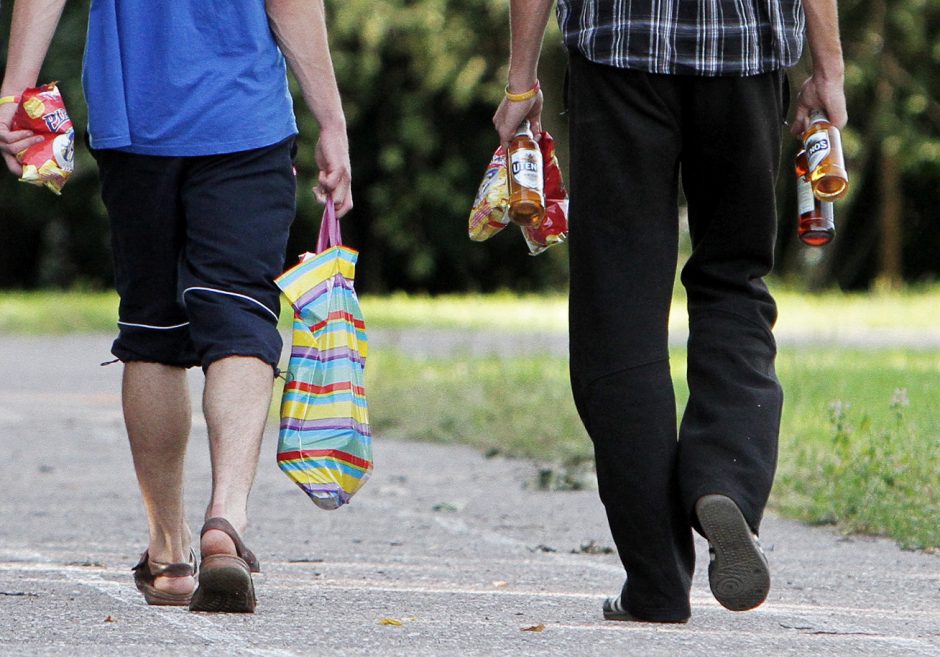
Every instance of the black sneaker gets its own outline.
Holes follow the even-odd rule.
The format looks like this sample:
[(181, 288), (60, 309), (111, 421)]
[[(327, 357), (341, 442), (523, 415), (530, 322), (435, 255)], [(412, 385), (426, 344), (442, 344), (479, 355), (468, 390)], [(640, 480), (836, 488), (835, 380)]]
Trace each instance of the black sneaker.
[(673, 620), (668, 620), (656, 621), (637, 618), (632, 615), (627, 611), (622, 602), (622, 598), (623, 592), (619, 596), (606, 598), (603, 603), (603, 615), (605, 620), (619, 621), (659, 623), (670, 623), (683, 624), (688, 622), (688, 618), (684, 618)]
[(621, 602), (621, 596), (606, 598), (603, 603), (603, 615), (605, 620), (624, 621), (634, 621), (636, 620), (623, 606)]
[(764, 602), (770, 590), (770, 576), (767, 560), (756, 537), (751, 530), (736, 503), (725, 495), (705, 495), (696, 502), (695, 509), (700, 524), (710, 546), (709, 583), (713, 595), (722, 606), (733, 611), (745, 611), (755, 608)]

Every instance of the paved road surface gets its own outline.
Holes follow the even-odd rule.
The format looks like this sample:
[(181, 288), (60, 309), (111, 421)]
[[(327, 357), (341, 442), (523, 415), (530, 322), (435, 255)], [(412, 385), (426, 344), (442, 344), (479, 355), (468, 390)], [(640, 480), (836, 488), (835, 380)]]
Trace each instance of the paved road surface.
[[(710, 596), (705, 575), (705, 544), (700, 541), (691, 623), (677, 627), (603, 622), (600, 600), (620, 587), (622, 571), (614, 554), (583, 552), (583, 545), (611, 546), (595, 492), (551, 493), (523, 487), (537, 469), (527, 462), (484, 458), (469, 449), (376, 438), (376, 475), (350, 506), (335, 512), (318, 511), (274, 466), (274, 432), (270, 430), (250, 510), (254, 521), (245, 539), (261, 559), (264, 572), (258, 579), (259, 609), (253, 616), (191, 614), (181, 609), (148, 608), (134, 588), (129, 569), (144, 546), (145, 527), (118, 408), (119, 366), (97, 367), (108, 355), (108, 337), (90, 336), (64, 339), (0, 338), (0, 646), (0, 656), (89, 657), (389, 655), (430, 656), (570, 655), (705, 656), (940, 656), (940, 556), (901, 551), (890, 541), (843, 537), (827, 528), (809, 528), (770, 516), (762, 529), (774, 576), (769, 602), (754, 613), (727, 613)], [(207, 439), (198, 416), (187, 466), (189, 517), (196, 530), (207, 493)], [(395, 339), (373, 335), (374, 347)]]

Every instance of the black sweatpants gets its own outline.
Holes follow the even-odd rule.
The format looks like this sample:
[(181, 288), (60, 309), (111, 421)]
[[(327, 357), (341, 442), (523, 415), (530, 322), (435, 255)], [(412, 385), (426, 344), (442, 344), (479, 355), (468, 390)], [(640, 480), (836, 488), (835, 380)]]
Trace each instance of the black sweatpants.
[[(570, 366), (574, 401), (595, 448), (599, 490), (628, 580), (624, 602), (634, 616), (652, 621), (688, 618), (690, 582), (694, 566), (693, 534), (695, 501), (704, 494), (719, 493), (732, 497), (756, 532), (775, 473), (782, 391), (774, 371), (776, 306), (762, 279), (771, 270), (776, 226), (774, 189), (780, 154), (781, 125), (786, 112), (785, 75), (780, 71), (752, 77), (713, 77), (656, 75), (595, 64), (574, 53), (570, 59), (568, 97), (571, 149), (570, 172)], [(678, 221), (678, 184), (680, 176), (687, 201), (693, 253), (682, 271), (690, 319), (688, 350), (689, 401), (678, 428), (668, 352), (668, 320), (677, 263)]]

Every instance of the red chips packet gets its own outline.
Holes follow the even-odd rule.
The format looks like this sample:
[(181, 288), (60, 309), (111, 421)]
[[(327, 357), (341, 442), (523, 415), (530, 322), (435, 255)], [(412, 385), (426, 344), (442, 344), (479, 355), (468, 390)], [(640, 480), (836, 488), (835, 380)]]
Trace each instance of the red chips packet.
[(543, 187), (545, 199), (545, 215), (542, 222), (535, 228), (525, 227), (521, 228), (530, 251), (530, 255), (537, 255), (552, 246), (566, 241), (568, 232), (568, 195), (562, 177), (554, 146), (554, 141), (550, 134), (543, 131), (538, 141), (543, 160)]
[[(551, 246), (564, 242), (567, 237), (568, 225), (567, 221), (568, 197), (562, 178), (551, 135), (543, 131), (538, 142), (542, 155), (545, 204), (545, 215), (541, 224), (535, 228), (525, 227), (521, 229), (531, 255), (538, 255)], [(484, 241), (499, 232), (510, 223), (508, 216), (509, 194), (505, 151), (501, 145), (496, 149), (485, 173), (472, 208), (468, 224), (469, 238), (475, 241)]]
[(21, 182), (47, 187), (58, 195), (74, 170), (74, 129), (55, 81), (40, 87), (27, 89), (21, 94), (18, 107), (11, 125), (11, 130), (30, 130), (44, 139), (17, 154), (17, 160), (23, 167)]

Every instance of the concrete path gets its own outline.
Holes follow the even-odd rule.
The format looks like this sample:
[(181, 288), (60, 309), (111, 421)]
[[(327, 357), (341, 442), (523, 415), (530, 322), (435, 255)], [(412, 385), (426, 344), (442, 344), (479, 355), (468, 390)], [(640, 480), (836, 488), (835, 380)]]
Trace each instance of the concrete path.
[[(130, 569), (144, 546), (146, 530), (119, 411), (120, 366), (98, 367), (108, 357), (108, 337), (90, 336), (64, 339), (0, 338), (0, 656), (145, 657), (208, 655), (274, 657), (334, 655), (483, 656), (571, 655), (704, 656), (940, 656), (940, 556), (901, 551), (890, 541), (851, 537), (770, 517), (761, 532), (775, 578), (768, 603), (756, 611), (739, 615), (724, 610), (711, 598), (705, 575), (705, 543), (699, 540), (699, 568), (692, 593), (693, 621), (679, 627), (603, 622), (600, 601), (620, 587), (622, 575), (595, 492), (540, 492), (524, 486), (537, 472), (529, 462), (484, 458), (469, 449), (376, 438), (376, 474), (349, 507), (333, 512), (319, 511), (274, 465), (276, 430), (269, 430), (251, 506), (252, 525), (245, 539), (261, 559), (264, 572), (258, 579), (259, 609), (254, 616), (211, 615), (147, 607), (133, 586)], [(189, 517), (195, 531), (208, 494), (206, 437), (196, 403), (193, 441), (187, 465)], [(391, 335), (373, 334), (374, 349), (395, 341)]]

